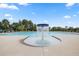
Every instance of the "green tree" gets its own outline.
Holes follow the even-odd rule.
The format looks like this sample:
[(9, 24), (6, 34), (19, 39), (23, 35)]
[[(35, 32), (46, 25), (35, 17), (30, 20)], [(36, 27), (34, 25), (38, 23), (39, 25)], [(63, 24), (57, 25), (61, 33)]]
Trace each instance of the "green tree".
[(24, 26), (24, 31), (27, 31), (28, 23), (28, 22), (25, 18), (24, 20), (23, 18), (22, 23)]
[(0, 21), (0, 29), (2, 29), (2, 23)]
[(12, 23), (12, 25), (11, 25), (13, 30), (16, 31), (18, 31), (18, 28), (19, 24), (17, 23)]
[(74, 30), (74, 28), (73, 27), (69, 27), (68, 30), (69, 32), (73, 32)]
[(19, 21), (18, 28), (17, 26), (18, 31), (24, 31), (25, 27), (26, 26), (22, 24), (22, 21)]
[(78, 28), (74, 28), (74, 32), (79, 32), (79, 28), (77, 27)]
[(10, 25), (8, 20), (7, 19), (3, 19), (2, 22), (2, 28), (5, 32), (9, 31), (9, 27)]
[(31, 30), (36, 31), (36, 23), (35, 25), (34, 23), (33, 28), (33, 29)]
[(28, 21), (27, 29), (31, 31), (33, 30), (33, 24), (31, 20)]

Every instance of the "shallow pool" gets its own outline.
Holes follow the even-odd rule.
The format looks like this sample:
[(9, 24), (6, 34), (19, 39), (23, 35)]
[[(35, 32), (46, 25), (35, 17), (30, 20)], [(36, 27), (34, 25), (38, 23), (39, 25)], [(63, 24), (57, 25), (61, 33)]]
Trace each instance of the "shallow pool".
[[(35, 35), (33, 36), (41, 34), (41, 32), (34, 32), (30, 31), (32, 32), (19, 32), (7, 33), (0, 33), (0, 36), (19, 36), (17, 35), (22, 36), (31, 36)], [(45, 32), (52, 36), (53, 35), (75, 35), (75, 33), (73, 32)]]

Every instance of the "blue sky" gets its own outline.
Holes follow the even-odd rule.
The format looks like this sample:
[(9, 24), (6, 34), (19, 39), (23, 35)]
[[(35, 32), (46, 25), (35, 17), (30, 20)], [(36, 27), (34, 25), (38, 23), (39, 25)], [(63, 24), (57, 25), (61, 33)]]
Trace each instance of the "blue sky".
[(42, 23), (48, 23), (51, 27), (54, 26), (63, 26), (61, 27), (68, 26), (79, 27), (79, 4), (71, 3), (11, 3), (7, 4), (8, 3), (4, 4), (0, 4), (0, 21), (3, 21), (1, 20), (5, 18), (8, 19), (11, 23), (14, 22), (18, 22), (20, 20), (25, 19), (32, 20), (35, 24)]

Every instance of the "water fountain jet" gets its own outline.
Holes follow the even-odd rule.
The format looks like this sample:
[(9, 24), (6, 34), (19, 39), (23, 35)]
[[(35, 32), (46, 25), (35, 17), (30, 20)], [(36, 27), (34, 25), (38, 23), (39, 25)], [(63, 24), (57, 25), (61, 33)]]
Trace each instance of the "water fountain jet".
[(59, 40), (58, 40), (55, 38), (54, 38), (48, 34), (49, 32), (49, 25), (47, 24), (37, 24), (37, 34), (35, 34), (35, 35), (28, 38), (23, 41), (25, 42), (23, 43), (28, 44), (32, 46), (42, 47), (46, 46), (50, 46), (60, 43)]

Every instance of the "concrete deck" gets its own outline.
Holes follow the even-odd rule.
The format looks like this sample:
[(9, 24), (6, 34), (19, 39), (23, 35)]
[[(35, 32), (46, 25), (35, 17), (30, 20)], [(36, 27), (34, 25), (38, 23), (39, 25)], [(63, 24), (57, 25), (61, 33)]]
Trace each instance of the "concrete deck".
[(0, 36), (0, 56), (79, 56), (79, 35), (58, 35), (55, 37), (61, 38), (59, 39), (63, 39), (62, 40), (61, 44), (56, 45), (48, 47), (42, 47), (44, 48), (40, 47), (34, 47), (23, 44), (22, 41), (22, 40), (27, 37), (23, 36)]

